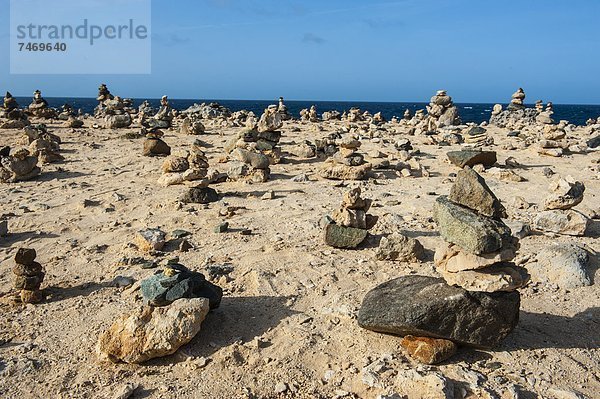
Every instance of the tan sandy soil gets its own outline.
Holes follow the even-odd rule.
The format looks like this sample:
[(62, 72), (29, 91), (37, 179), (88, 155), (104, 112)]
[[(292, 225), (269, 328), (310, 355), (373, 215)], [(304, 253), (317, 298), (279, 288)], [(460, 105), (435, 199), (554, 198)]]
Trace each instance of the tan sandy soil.
[[(221, 202), (208, 205), (181, 205), (176, 201), (186, 186), (158, 187), (162, 159), (141, 156), (142, 140), (123, 139), (124, 132), (136, 130), (65, 129), (54, 123), (49, 127), (63, 139), (64, 164), (44, 165), (42, 175), (33, 181), (0, 185), (0, 214), (9, 215), (10, 236), (0, 239), (0, 340), (10, 341), (0, 345), (0, 398), (111, 398), (121, 385), (130, 382), (140, 385), (135, 398), (345, 397), (374, 398), (379, 394), (394, 391), (395, 375), (399, 369), (415, 367), (425, 370), (438, 370), (461, 385), (471, 369), (485, 376), (480, 386), (520, 385), (522, 398), (551, 397), (551, 389), (574, 389), (594, 399), (600, 391), (600, 291), (597, 284), (567, 292), (548, 285), (531, 284), (522, 290), (522, 307), (519, 326), (494, 352), (462, 348), (454, 358), (439, 366), (419, 366), (407, 358), (399, 346), (400, 338), (366, 331), (357, 326), (356, 315), (366, 291), (389, 279), (408, 274), (437, 275), (433, 266), (433, 250), (442, 242), (431, 216), (435, 196), (448, 193), (457, 168), (447, 163), (445, 153), (461, 146), (443, 147), (426, 144), (426, 136), (408, 137), (421, 152), (419, 159), (430, 170), (430, 178), (402, 178), (389, 171), (369, 181), (340, 183), (317, 178), (318, 161), (288, 157), (289, 161), (272, 167), (272, 180), (263, 184), (224, 183), (212, 186), (224, 196)], [(181, 254), (174, 245), (168, 245), (164, 260), (177, 256), (186, 266), (201, 272), (208, 263), (234, 265), (230, 278), (215, 281), (226, 290), (221, 307), (209, 314), (199, 335), (175, 354), (140, 366), (99, 363), (95, 351), (98, 335), (120, 316), (142, 303), (139, 293), (110, 284), (117, 275), (142, 280), (157, 270), (119, 264), (123, 257), (146, 256), (131, 245), (136, 230), (156, 226), (168, 233), (178, 228), (190, 231), (194, 250)], [(514, 196), (523, 196), (529, 203), (540, 204), (548, 193), (549, 179), (542, 175), (542, 166), (550, 166), (559, 175), (571, 175), (586, 184), (585, 200), (576, 209), (599, 211), (600, 182), (598, 174), (587, 170), (600, 153), (553, 158), (540, 156), (532, 149), (506, 151), (501, 145), (511, 140), (498, 128), (494, 132), (500, 165), (510, 155), (526, 166), (515, 171), (528, 180), (520, 183), (500, 181), (488, 174), (482, 175), (515, 219), (530, 220), (536, 210), (522, 211), (511, 205)], [(371, 213), (381, 218), (372, 238), (358, 250), (337, 250), (324, 245), (318, 221), (338, 206), (344, 191), (359, 184), (365, 197), (376, 201)], [(43, 286), (48, 294), (46, 303), (24, 306), (11, 303), (12, 259), (17, 247), (34, 247), (47, 273)], [(374, 260), (378, 232), (399, 231), (419, 239), (428, 252), (427, 262), (413, 264)], [(598, 282), (599, 222), (595, 222), (586, 238), (531, 236), (521, 240), (520, 258), (533, 255), (550, 242), (578, 242), (592, 253), (590, 273)], [(201, 139), (212, 145), (206, 150), (212, 166), (224, 171), (227, 165), (215, 163), (222, 155), (225, 142), (240, 129), (208, 127)], [(294, 122), (283, 127), (282, 149), (294, 141), (318, 138), (335, 127), (324, 123), (325, 132), (316, 132), (311, 125)], [(213, 227), (225, 219), (217, 213), (224, 205), (241, 207), (229, 221), (232, 232), (216, 234)], [(397, 155), (392, 143), (401, 136), (386, 135), (380, 144), (365, 140), (361, 152), (376, 148), (388, 154)], [(167, 131), (165, 141), (175, 149), (186, 149), (197, 137)], [(2, 146), (14, 143), (20, 135), (19, 131), (0, 131)], [(383, 358), (385, 366), (377, 369), (375, 382), (363, 368)], [(293, 183), (291, 177), (308, 172), (311, 182)], [(260, 198), (268, 190), (274, 190), (277, 198), (265, 201)], [(286, 393), (275, 394), (277, 383), (288, 385)], [(250, 236), (240, 235), (241, 228), (253, 229)], [(292, 133), (290, 126), (299, 126), (302, 131)], [(83, 200), (98, 201), (84, 208)]]

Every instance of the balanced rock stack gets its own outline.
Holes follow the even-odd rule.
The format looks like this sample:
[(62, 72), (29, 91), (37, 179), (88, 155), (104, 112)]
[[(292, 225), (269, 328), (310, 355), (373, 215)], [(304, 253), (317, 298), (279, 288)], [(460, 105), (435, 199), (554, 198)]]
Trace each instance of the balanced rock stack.
[(166, 95), (161, 97), (160, 107), (157, 113), (152, 117), (147, 119), (143, 118), (141, 122), (143, 126), (150, 128), (167, 128), (171, 127), (172, 121), (174, 117), (174, 111), (170, 104)]
[(292, 119), (292, 115), (288, 112), (288, 109), (284, 102), (284, 101), (283, 97), (280, 97), (277, 109), (277, 112), (280, 116), (283, 121), (290, 120)]
[(146, 132), (146, 139), (143, 144), (143, 150), (142, 154), (145, 156), (166, 156), (171, 154), (171, 148), (166, 142), (162, 140), (164, 133), (157, 129), (153, 129), (148, 132), (143, 128), (142, 133)]
[(367, 236), (368, 230), (375, 224), (376, 220), (373, 216), (366, 213), (370, 208), (372, 201), (369, 199), (361, 199), (361, 189), (358, 187), (349, 191), (344, 194), (342, 203), (340, 208), (334, 212), (331, 218), (327, 216), (325, 218), (324, 238), (327, 245), (337, 248), (355, 248), (363, 242)]
[(19, 109), (19, 106), (16, 100), (11, 94), (10, 92), (6, 92), (6, 94), (3, 100), (3, 106), (0, 110), (0, 118), (4, 118), (8, 120), (4, 121), (0, 121), (0, 129), (20, 129), (30, 124), (29, 123), (26, 113)]
[(199, 331), (203, 322), (210, 310), (219, 307), (223, 289), (205, 280), (202, 274), (194, 272), (179, 264), (169, 264), (164, 270), (141, 282), (141, 290), (147, 306), (140, 307), (130, 314), (123, 316), (98, 337), (97, 351), (101, 360), (139, 364), (150, 359), (169, 355), (174, 353), (182, 346), (190, 342)]
[(42, 96), (40, 90), (36, 90), (31, 104), (27, 107), (27, 112), (33, 116), (41, 118), (56, 118), (57, 114), (56, 110), (48, 107), (48, 103)]
[(180, 128), (180, 133), (188, 135), (199, 135), (205, 133), (205, 127), (198, 116), (195, 114), (190, 114), (184, 119)]
[(327, 179), (338, 180), (361, 180), (365, 178), (373, 166), (369, 163), (365, 162), (363, 155), (357, 152), (361, 145), (361, 143), (356, 137), (348, 136), (336, 142), (340, 149), (335, 154), (325, 161), (319, 172), (320, 176)]
[(45, 124), (41, 124), (34, 126), (26, 126), (24, 129), (25, 135), (23, 136), (21, 144), (28, 145), (30, 153), (37, 156), (42, 164), (62, 161), (64, 158), (60, 153), (60, 148), (61, 140), (59, 136), (49, 133)]
[(582, 182), (576, 181), (570, 175), (565, 178), (560, 178), (550, 183), (551, 194), (544, 200), (544, 210), (537, 215), (534, 220), (534, 227), (538, 230), (543, 232), (575, 236), (584, 236), (589, 223), (589, 219), (581, 213), (575, 210), (571, 209), (583, 201), (585, 186)]
[(509, 105), (508, 106), (508, 110), (513, 111), (525, 109), (524, 100), (526, 96), (523, 89), (519, 88), (511, 97), (511, 101)]
[(104, 118), (105, 127), (111, 129), (125, 128), (131, 125), (132, 119), (129, 113), (125, 109), (125, 103), (120, 97), (112, 95), (105, 84), (101, 84), (98, 90), (98, 95), (97, 97), (98, 105), (95, 109), (94, 114), (96, 118)]
[(474, 126), (469, 129), (464, 136), (464, 142), (469, 145), (476, 146), (490, 145), (493, 144), (493, 138), (487, 135), (487, 131), (484, 127), (478, 126)]
[(281, 150), (278, 146), (281, 136), (281, 131), (279, 130), (283, 125), (283, 120), (282, 115), (276, 106), (271, 105), (262, 114), (257, 127), (258, 133), (256, 137), (256, 147), (261, 153), (269, 158), (270, 164), (278, 164), (281, 160)]
[(317, 106), (313, 105), (308, 109), (302, 109), (300, 112), (301, 121), (314, 122), (319, 122), (319, 119), (316, 107)]
[(34, 249), (24, 248), (19, 248), (15, 256), (15, 266), (12, 271), (15, 275), (15, 288), (20, 291), (20, 300), (24, 303), (37, 303), (42, 301), (43, 295), (40, 287), (43, 281), (45, 274), (41, 265), (37, 262), (35, 262), (36, 252)]
[(439, 128), (448, 126), (459, 125), (460, 123), (460, 119), (457, 107), (453, 104), (452, 99), (445, 90), (439, 90), (436, 95), (431, 98), (430, 103), (426, 108), (428, 113), (427, 124), (427, 131), (435, 131)]
[(518, 130), (530, 125), (535, 125), (539, 113), (536, 108), (528, 108), (524, 105), (525, 93), (523, 89), (519, 88), (512, 96), (511, 101), (506, 110), (503, 110), (501, 104), (496, 104), (493, 108), (492, 114), (489, 121), (490, 124), (495, 126)]
[(0, 182), (9, 183), (29, 180), (37, 176), (41, 173), (41, 169), (37, 165), (38, 161), (38, 157), (32, 154), (26, 149), (17, 150), (13, 155), (10, 155), (10, 147), (3, 147), (0, 153)]
[(194, 183), (195, 187), (202, 188), (206, 188), (211, 183), (215, 181), (218, 174), (217, 170), (212, 172), (210, 176), (208, 172), (209, 168), (208, 160), (199, 141), (195, 141), (192, 146), (191, 150), (179, 155), (174, 155), (170, 156), (163, 162), (162, 169), (163, 175), (159, 178), (158, 183), (164, 187), (183, 183), (188, 181)]
[(493, 292), (504, 291), (513, 291), (523, 286), (529, 279), (526, 271), (509, 262), (515, 257), (519, 239), (511, 236), (511, 229), (502, 222), (501, 218), (506, 216), (505, 209), (489, 188), (482, 177), (468, 167), (460, 171), (448, 197), (439, 197), (434, 208), (434, 217), (439, 227), (440, 233), (447, 243), (436, 250), (435, 263), (439, 272), (448, 284), (459, 286), (469, 291)]

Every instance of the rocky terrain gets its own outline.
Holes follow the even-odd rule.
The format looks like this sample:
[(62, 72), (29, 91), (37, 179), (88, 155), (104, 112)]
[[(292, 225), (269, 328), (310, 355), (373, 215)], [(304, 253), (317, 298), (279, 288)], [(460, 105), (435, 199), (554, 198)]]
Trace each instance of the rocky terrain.
[[(353, 111), (324, 121), (307, 109), (303, 121), (280, 117), (270, 108), (261, 119), (243, 114), (221, 114), (218, 108), (208, 117), (206, 107), (191, 115), (171, 113), (166, 97), (160, 119), (136, 121), (118, 97), (101, 99), (118, 111), (86, 117), (65, 114), (65, 120), (29, 117), (32, 126), (45, 123), (37, 132), (62, 159), (25, 168), (23, 180), (7, 166), (6, 182), (2, 184), (0, 265), (0, 397), (7, 398), (475, 398), (597, 398), (600, 391), (600, 291), (597, 286), (600, 244), (600, 178), (599, 125), (577, 127), (546, 120), (522, 124), (507, 114), (502, 125), (460, 125), (451, 101), (442, 90), (430, 101), (440, 111), (388, 122)], [(399, 278), (414, 284), (440, 282), (449, 290), (496, 298), (517, 298), (517, 320), (504, 331), (486, 331), (482, 337), (424, 334), (430, 341), (378, 332), (358, 320), (365, 296), (376, 287)], [(477, 247), (464, 240), (454, 253), (437, 254), (458, 244), (449, 236), (462, 234), (455, 229), (448, 233), (433, 207), (446, 195), (459, 209), (487, 212), (480, 223), (496, 223), (509, 229), (498, 246)], [(15, 286), (15, 258), (19, 248), (35, 248), (34, 263), (43, 267), (41, 286)], [(31, 148), (24, 158), (36, 156), (22, 126), (10, 123), (0, 130), (4, 164), (17, 165), (16, 148)], [(452, 192), (463, 166), (485, 180), (487, 189), (474, 203)], [(168, 278), (190, 285), (185, 293), (170, 301), (168, 292), (153, 292)], [(422, 361), (414, 354), (416, 342), (440, 347), (440, 358)], [(479, 282), (480, 275), (501, 262), (512, 262), (498, 280)], [(150, 352), (141, 347), (154, 340), (170, 344)], [(374, 312), (394, 302), (364, 302)], [(333, 227), (358, 236), (331, 236)], [(84, 122), (82, 127), (67, 126), (67, 118)], [(140, 308), (150, 295), (156, 308)], [(464, 153), (468, 148), (480, 148), (491, 153)], [(166, 183), (163, 174), (183, 174)], [(452, 264), (476, 266), (451, 270)], [(126, 329), (141, 326), (131, 337)], [(509, 274), (518, 267), (526, 274)], [(427, 300), (419, 308), (427, 314)], [(413, 303), (409, 296), (398, 304)]]

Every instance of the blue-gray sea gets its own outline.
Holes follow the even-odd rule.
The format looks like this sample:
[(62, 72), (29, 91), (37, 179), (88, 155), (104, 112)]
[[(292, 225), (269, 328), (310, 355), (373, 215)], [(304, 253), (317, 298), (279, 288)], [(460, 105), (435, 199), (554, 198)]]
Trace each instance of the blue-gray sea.
[[(394, 116), (401, 117), (407, 108), (413, 113), (418, 109), (425, 109), (426, 103), (412, 102), (360, 102), (330, 101), (286, 101), (289, 112), (298, 117), (301, 109), (316, 105), (319, 114), (325, 111), (334, 110), (342, 112), (353, 107), (357, 107), (372, 113), (381, 112), (387, 120)], [(262, 100), (219, 100), (203, 99), (195, 100), (171, 99), (170, 103), (175, 109), (184, 110), (195, 103), (210, 102), (218, 102), (233, 111), (237, 111), (243, 109), (252, 111), (258, 115), (270, 104), (276, 104), (277, 100), (270, 101)], [(578, 105), (554, 104), (554, 113), (553, 117), (556, 121), (565, 120), (578, 125), (584, 125), (589, 118), (600, 118), (600, 105)], [(489, 120), (493, 104), (471, 103), (457, 103), (462, 121), (478, 123)], [(46, 98), (51, 107), (59, 107), (66, 103), (70, 104), (76, 109), (81, 109), (85, 113), (92, 113), (97, 101), (92, 98)], [(31, 98), (16, 98), (20, 105), (25, 106), (31, 102)], [(148, 101), (155, 107), (159, 106), (160, 99), (149, 99)], [(133, 99), (136, 108), (144, 99)]]

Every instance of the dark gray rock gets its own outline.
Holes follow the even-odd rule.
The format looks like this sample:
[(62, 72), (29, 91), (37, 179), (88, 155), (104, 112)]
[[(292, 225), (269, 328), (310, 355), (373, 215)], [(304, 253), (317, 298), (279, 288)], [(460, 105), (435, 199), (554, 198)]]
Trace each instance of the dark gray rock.
[(590, 148), (598, 148), (596, 147), (600, 146), (600, 135), (598, 135), (592, 138), (587, 141), (587, 146)]
[(507, 217), (505, 208), (489, 188), (483, 178), (476, 172), (467, 166), (458, 173), (456, 181), (452, 187), (448, 199), (453, 202), (459, 204), (486, 216), (498, 219)]
[(438, 225), (440, 234), (446, 241), (460, 246), (464, 251), (478, 255), (481, 254), (491, 253), (499, 250), (511, 241), (511, 229), (501, 221), (482, 216), (471, 210), (453, 203), (445, 196), (438, 197), (434, 206), (434, 219)]
[(350, 227), (346, 227), (334, 224), (326, 224), (324, 231), (324, 238), (327, 245), (337, 248), (342, 248), (346, 249), (355, 248), (364, 241), (368, 234), (367, 230)]
[(452, 151), (447, 153), (447, 156), (451, 163), (462, 168), (465, 166), (473, 166), (477, 164), (483, 164), (486, 168), (492, 166), (496, 163), (497, 159), (496, 152), (490, 151), (466, 150), (461, 150), (459, 151)]
[(36, 253), (35, 249), (31, 248), (19, 248), (16, 253), (14, 259), (16, 264), (30, 265), (34, 261), (36, 257)]
[(209, 187), (192, 187), (180, 197), (181, 202), (186, 203), (191, 203), (206, 204), (219, 201), (220, 198), (217, 192), (213, 189)]
[(519, 315), (520, 295), (517, 291), (492, 293), (470, 292), (458, 287), (450, 286), (441, 278), (414, 275), (401, 277), (382, 284), (370, 291), (365, 297), (358, 316), (358, 322), (361, 327), (374, 331), (398, 335), (412, 335), (446, 339), (461, 344), (485, 348), (496, 347), (517, 325)]
[(143, 297), (150, 305), (157, 306), (166, 306), (178, 299), (185, 298), (208, 298), (211, 310), (217, 308), (220, 304), (222, 296), (222, 289), (206, 280), (203, 274), (192, 271), (179, 264), (169, 264), (166, 269), (167, 275), (164, 270), (146, 279), (141, 282), (141, 289)]

